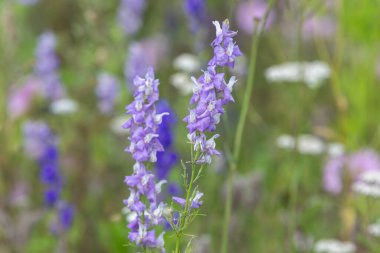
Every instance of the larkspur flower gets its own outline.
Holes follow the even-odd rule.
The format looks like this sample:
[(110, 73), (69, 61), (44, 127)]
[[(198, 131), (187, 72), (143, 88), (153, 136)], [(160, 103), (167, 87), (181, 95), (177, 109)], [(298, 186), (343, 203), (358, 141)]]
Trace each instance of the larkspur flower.
[[(62, 209), (62, 203), (66, 203), (61, 198), (61, 193), (63, 185), (63, 181), (59, 165), (59, 159), (57, 139), (47, 124), (41, 121), (31, 122), (33, 121), (27, 121), (23, 127), (24, 137), (24, 147), (27, 154), (29, 156), (37, 161), (40, 167), (40, 179), (44, 186), (44, 201), (47, 206), (52, 209), (55, 209), (57, 214), (60, 218), (58, 223), (54, 222), (51, 226), (56, 227), (57, 225), (65, 230), (70, 229), (73, 214), (70, 215), (70, 219), (66, 217), (67, 215), (66, 208)], [(64, 204), (65, 208), (68, 204)]]
[(100, 73), (97, 78), (97, 84), (95, 92), (99, 100), (98, 103), (98, 108), (102, 114), (110, 114), (113, 112), (116, 99), (119, 91), (119, 83), (116, 77), (112, 76), (111, 74), (105, 73)]
[[(194, 196), (190, 199), (189, 211), (192, 209), (198, 209), (202, 204), (202, 203), (201, 199), (204, 194), (198, 191), (197, 191)], [(184, 208), (186, 203), (186, 200), (180, 197), (178, 197), (174, 196), (173, 198), (172, 196), (173, 201), (174, 201), (180, 205)]]
[(118, 12), (118, 19), (119, 23), (123, 30), (126, 35), (132, 35), (136, 33), (140, 28), (141, 27), (143, 22), (142, 17), (144, 11), (146, 7), (146, 3), (145, 0), (121, 0)]
[(220, 122), (220, 118), (224, 111), (223, 105), (234, 101), (231, 93), (233, 87), (237, 80), (233, 75), (227, 83), (224, 79), (224, 73), (218, 73), (216, 68), (226, 66), (233, 67), (236, 57), (241, 55), (239, 48), (232, 39), (238, 33), (229, 30), (229, 21), (225, 20), (222, 24), (222, 27), (218, 21), (213, 22), (216, 28), (216, 38), (211, 44), (214, 49), (214, 57), (209, 61), (207, 70), (203, 71), (203, 75), (197, 79), (192, 77), (194, 84), (193, 95), (190, 101), (189, 115), (185, 117), (184, 121), (187, 122), (187, 128), (189, 132), (188, 136), (189, 140), (193, 143), (195, 151), (202, 151), (197, 163), (211, 163), (211, 156), (220, 154), (215, 148), (215, 140), (219, 135), (215, 135), (207, 139), (205, 133), (216, 131), (216, 125)]
[(124, 182), (129, 186), (130, 192), (130, 197), (123, 201), (130, 213), (136, 213), (131, 219), (128, 226), (131, 230), (128, 237), (133, 242), (140, 247), (157, 248), (164, 252), (163, 234), (156, 237), (155, 227), (163, 222), (162, 213), (165, 206), (163, 203), (158, 201), (158, 195), (161, 191), (161, 185), (166, 182), (162, 180), (156, 184), (154, 175), (147, 169), (145, 164), (149, 161), (153, 163), (157, 161), (157, 153), (163, 151), (163, 147), (159, 139), (158, 128), (167, 112), (159, 114), (156, 111), (155, 104), (159, 99), (158, 87), (159, 81), (155, 79), (153, 69), (149, 68), (144, 78), (136, 76), (134, 80), (135, 91), (134, 94), (134, 101), (126, 107), (127, 114), (132, 115), (122, 127), (129, 130), (130, 134), (130, 145), (124, 150), (130, 153), (136, 162), (133, 167), (133, 174), (130, 176), (126, 176)]
[(206, 17), (206, 7), (205, 0), (184, 0), (183, 6), (184, 10), (187, 15), (189, 22), (189, 26), (190, 30), (194, 33), (198, 31), (201, 26), (201, 24), (205, 21)]
[(36, 61), (34, 71), (35, 75), (41, 80), (42, 84), (41, 88), (44, 96), (51, 100), (55, 100), (64, 97), (66, 92), (64, 88), (61, 83), (57, 70), (59, 66), (59, 60), (55, 52), (56, 44), (56, 36), (51, 32), (46, 32), (39, 36), (37, 47), (35, 52), (36, 56)]

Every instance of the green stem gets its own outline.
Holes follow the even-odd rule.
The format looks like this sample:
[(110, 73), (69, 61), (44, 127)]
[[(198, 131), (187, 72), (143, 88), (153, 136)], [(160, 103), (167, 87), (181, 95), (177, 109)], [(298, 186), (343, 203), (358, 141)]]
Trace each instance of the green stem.
[(176, 244), (175, 253), (179, 253), (180, 251), (180, 241), (182, 237), (184, 228), (188, 214), (189, 208), (191, 204), (189, 201), (192, 190), (193, 184), (195, 177), (195, 162), (198, 158), (198, 154), (194, 155), (193, 149), (193, 145), (191, 145), (191, 176), (189, 184), (187, 188), (186, 199), (186, 201), (184, 211), (181, 216), (180, 223), (180, 229), (178, 234), (177, 232), (177, 237)]
[(269, 4), (268, 8), (263, 19), (257, 24), (252, 36), (251, 54), (250, 59), (249, 70), (247, 80), (247, 85), (240, 114), (235, 138), (232, 161), (229, 161), (229, 171), (227, 181), (227, 195), (226, 197), (224, 219), (223, 225), (221, 253), (227, 253), (228, 245), (228, 234), (232, 205), (232, 187), (235, 174), (237, 167), (237, 163), (240, 156), (241, 146), (244, 128), (247, 117), (253, 86), (255, 74), (257, 54), (258, 46), (262, 31), (263, 31), (266, 23), (267, 18), (276, 0), (271, 0)]

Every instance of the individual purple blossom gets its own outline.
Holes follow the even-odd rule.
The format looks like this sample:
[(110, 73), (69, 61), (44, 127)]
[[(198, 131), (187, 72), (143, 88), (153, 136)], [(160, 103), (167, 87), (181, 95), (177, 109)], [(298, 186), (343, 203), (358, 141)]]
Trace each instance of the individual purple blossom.
[[(189, 208), (189, 212), (192, 209), (198, 209), (202, 205), (202, 201), (200, 200), (204, 194), (198, 191), (196, 191), (195, 196), (190, 199), (191, 206), (190, 204)], [(172, 197), (173, 201), (174, 201), (180, 205), (184, 208), (186, 204), (186, 200), (182, 198), (178, 197)]]
[(99, 100), (98, 103), (98, 108), (102, 114), (110, 114), (114, 111), (115, 101), (118, 95), (119, 89), (119, 83), (117, 79), (117, 78), (110, 74), (106, 73), (102, 73), (98, 75), (97, 80), (97, 84), (95, 92)]
[(159, 114), (156, 113), (155, 103), (158, 101), (159, 97), (158, 89), (159, 81), (155, 79), (153, 69), (149, 68), (144, 78), (136, 76), (134, 80), (135, 91), (134, 94), (134, 101), (126, 107), (127, 113), (131, 116), (122, 127), (130, 131), (130, 145), (124, 150), (130, 153), (136, 162), (133, 167), (133, 174), (130, 176), (126, 176), (124, 182), (129, 186), (130, 192), (130, 197), (123, 202), (130, 212), (135, 214), (130, 221), (128, 226), (131, 230), (128, 237), (133, 242), (139, 247), (158, 248), (164, 253), (163, 233), (156, 238), (155, 226), (163, 223), (162, 213), (165, 206), (162, 202), (159, 203), (157, 196), (161, 191), (161, 185), (166, 182), (162, 180), (156, 184), (154, 175), (146, 168), (145, 163), (149, 162), (153, 163), (157, 161), (157, 152), (163, 151), (163, 147), (160, 141), (157, 132), (159, 124), (161, 124), (164, 116), (169, 114), (166, 112)]
[(142, 17), (144, 11), (146, 7), (146, 3), (145, 0), (121, 0), (118, 12), (118, 21), (124, 32), (127, 36), (135, 34), (140, 28), (141, 27), (143, 22)]
[(202, 25), (206, 18), (206, 7), (205, 0), (184, 0), (183, 6), (184, 10), (187, 15), (189, 21), (189, 25), (190, 29), (193, 33), (197, 32)]
[(323, 182), (323, 186), (326, 191), (336, 195), (342, 191), (343, 187), (343, 181), (344, 175), (348, 175), (349, 179), (352, 181), (357, 181), (363, 173), (370, 171), (380, 171), (380, 159), (377, 153), (370, 149), (364, 149), (350, 155), (344, 155), (336, 157), (330, 157), (327, 161), (324, 167)]
[(35, 52), (36, 56), (36, 61), (34, 69), (35, 76), (41, 79), (42, 84), (41, 88), (44, 96), (50, 100), (54, 100), (59, 99), (65, 96), (65, 90), (61, 83), (60, 77), (57, 72), (59, 65), (59, 60), (55, 52), (56, 46), (56, 36), (51, 32), (46, 32), (39, 36), (37, 47)]
[(189, 132), (188, 136), (189, 140), (193, 143), (195, 151), (200, 151), (200, 155), (196, 163), (211, 163), (213, 155), (221, 155), (215, 148), (215, 140), (219, 135), (213, 135), (211, 138), (207, 139), (205, 132), (215, 132), (216, 126), (220, 121), (220, 117), (224, 114), (224, 110), (223, 106), (228, 103), (234, 101), (232, 94), (232, 89), (236, 81), (236, 77), (232, 76), (227, 84), (224, 78), (224, 73), (217, 73), (217, 67), (233, 67), (235, 62), (236, 57), (241, 55), (239, 48), (235, 44), (233, 37), (238, 33), (233, 31), (229, 30), (229, 22), (227, 19), (221, 24), (217, 21), (212, 22), (216, 28), (216, 38), (211, 44), (214, 49), (214, 57), (209, 61), (207, 69), (203, 73), (198, 79), (191, 77), (195, 85), (193, 89), (193, 95), (190, 101), (189, 115), (185, 117), (184, 121), (187, 122), (187, 128)]

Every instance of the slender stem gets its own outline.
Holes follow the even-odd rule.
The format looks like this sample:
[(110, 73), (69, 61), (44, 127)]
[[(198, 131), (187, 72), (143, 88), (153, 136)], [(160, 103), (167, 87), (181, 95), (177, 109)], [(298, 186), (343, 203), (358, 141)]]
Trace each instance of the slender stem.
[(267, 18), (276, 0), (271, 0), (269, 4), (263, 19), (256, 24), (256, 28), (253, 33), (252, 38), (251, 52), (248, 76), (247, 79), (247, 84), (242, 106), (237, 127), (234, 145), (232, 161), (228, 161), (230, 162), (229, 171), (227, 181), (227, 193), (225, 205), (225, 211), (224, 216), (222, 240), (221, 253), (227, 253), (228, 249), (228, 234), (232, 205), (232, 187), (238, 160), (240, 155), (242, 139), (244, 128), (247, 117), (253, 86), (255, 74), (257, 54), (258, 46), (262, 31), (264, 30)]
[(193, 145), (191, 145), (191, 176), (190, 181), (186, 190), (186, 200), (184, 210), (180, 218), (180, 229), (178, 234), (177, 235), (175, 253), (179, 253), (180, 251), (180, 241), (182, 237), (184, 228), (188, 214), (189, 208), (191, 205), (191, 203), (189, 203), (190, 197), (192, 190), (193, 184), (195, 177), (195, 163), (198, 157), (198, 154), (194, 155), (196, 156), (194, 157)]

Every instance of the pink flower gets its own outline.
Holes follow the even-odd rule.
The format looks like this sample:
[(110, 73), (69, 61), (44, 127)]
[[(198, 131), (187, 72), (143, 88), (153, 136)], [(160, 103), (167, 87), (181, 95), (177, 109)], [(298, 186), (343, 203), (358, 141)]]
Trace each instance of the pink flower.
[(17, 118), (25, 113), (29, 108), (32, 102), (34, 97), (38, 94), (40, 94), (41, 88), (41, 80), (35, 77), (31, 76), (27, 78), (27, 79), (23, 85), (18, 87), (14, 87), (11, 89), (7, 106), (7, 111), (11, 118)]
[[(263, 0), (254, 0), (252, 1), (242, 1), (237, 8), (236, 13), (236, 20), (239, 27), (242, 31), (248, 34), (252, 34), (254, 30), (256, 21), (254, 19), (263, 19), (268, 6), (267, 2)], [(266, 30), (273, 24), (275, 18), (275, 14), (272, 10), (268, 17), (266, 24)]]
[(323, 38), (327, 39), (333, 37), (336, 31), (336, 23), (332, 18), (328, 17), (323, 17), (313, 16), (305, 21), (303, 25), (302, 32), (304, 39), (311, 39), (315, 37)]
[(380, 159), (377, 153), (370, 149), (364, 149), (357, 152), (347, 156), (331, 157), (326, 163), (324, 168), (323, 181), (323, 186), (326, 191), (336, 195), (342, 191), (343, 187), (343, 177), (347, 174), (350, 178), (354, 182), (358, 180), (363, 173), (370, 171), (380, 171)]

